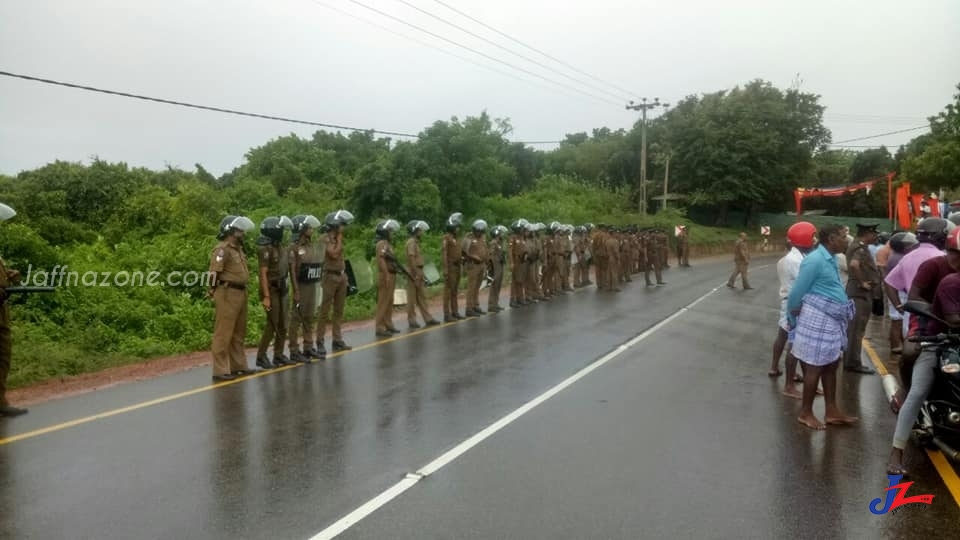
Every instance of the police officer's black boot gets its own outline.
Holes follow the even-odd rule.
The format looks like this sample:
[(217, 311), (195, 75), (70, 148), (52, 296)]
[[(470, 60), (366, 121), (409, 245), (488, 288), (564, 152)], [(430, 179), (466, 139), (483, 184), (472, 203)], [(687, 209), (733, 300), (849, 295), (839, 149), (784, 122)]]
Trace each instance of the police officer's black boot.
[(334, 340), (332, 346), (335, 352), (352, 350), (353, 349), (342, 340)]
[(278, 367), (295, 364), (295, 362), (292, 361), (284, 355), (280, 354), (279, 356), (275, 354), (273, 360), (274, 365)]
[(290, 360), (295, 363), (305, 363), (309, 362), (309, 358), (304, 358), (302, 354), (296, 350), (291, 351)]
[(11, 405), (0, 395), (0, 417), (13, 417), (22, 415), (27, 414), (28, 410), (23, 408), (18, 408)]
[(256, 367), (266, 370), (274, 369), (276, 366), (267, 358), (266, 354), (260, 355), (258, 354), (256, 361)]
[(317, 343), (316, 347), (316, 351), (318, 355), (318, 359), (323, 360), (326, 358), (327, 352), (325, 348), (324, 340), (320, 339)]

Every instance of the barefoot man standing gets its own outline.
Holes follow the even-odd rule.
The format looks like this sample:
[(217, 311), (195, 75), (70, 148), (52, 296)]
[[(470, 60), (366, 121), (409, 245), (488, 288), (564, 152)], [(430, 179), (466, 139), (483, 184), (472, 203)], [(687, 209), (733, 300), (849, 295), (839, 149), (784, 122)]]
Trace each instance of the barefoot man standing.
[(812, 408), (818, 382), (822, 382), (824, 391), (826, 424), (848, 424), (856, 422), (857, 418), (844, 415), (836, 403), (836, 373), (842, 350), (846, 346), (848, 322), (855, 316), (854, 304), (848, 298), (841, 280), (835, 255), (845, 251), (846, 239), (840, 226), (830, 225), (822, 228), (819, 233), (819, 246), (802, 260), (797, 278), (789, 294), (787, 303), (788, 325), (796, 330), (792, 354), (801, 361), (804, 377), (801, 411), (797, 421), (813, 429), (820, 430), (825, 429), (825, 424), (815, 417)]

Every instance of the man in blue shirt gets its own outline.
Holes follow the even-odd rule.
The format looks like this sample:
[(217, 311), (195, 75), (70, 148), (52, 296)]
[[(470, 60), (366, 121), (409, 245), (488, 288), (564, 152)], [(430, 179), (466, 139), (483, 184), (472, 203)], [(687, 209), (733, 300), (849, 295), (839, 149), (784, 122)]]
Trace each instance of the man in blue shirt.
[(835, 256), (845, 251), (847, 241), (841, 226), (831, 225), (821, 228), (819, 234), (819, 246), (804, 259), (800, 266), (799, 273), (787, 299), (787, 316), (789, 326), (796, 331), (792, 354), (801, 361), (804, 374), (801, 411), (797, 421), (815, 430), (825, 429), (825, 424), (815, 417), (812, 408), (818, 383), (822, 384), (824, 392), (826, 424), (850, 424), (856, 422), (857, 418), (845, 415), (839, 408), (836, 401), (836, 372), (841, 353), (847, 343), (847, 327), (856, 312), (853, 303), (848, 298), (841, 280)]

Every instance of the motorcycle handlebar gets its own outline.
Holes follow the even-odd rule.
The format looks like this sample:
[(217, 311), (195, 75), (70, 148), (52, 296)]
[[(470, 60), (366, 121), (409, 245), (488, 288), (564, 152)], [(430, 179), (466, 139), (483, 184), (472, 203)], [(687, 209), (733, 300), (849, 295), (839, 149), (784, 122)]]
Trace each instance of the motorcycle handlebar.
[(907, 341), (916, 343), (925, 342), (941, 343), (948, 342), (953, 342), (960, 343), (960, 335), (952, 334), (941, 334), (926, 336), (910, 336)]

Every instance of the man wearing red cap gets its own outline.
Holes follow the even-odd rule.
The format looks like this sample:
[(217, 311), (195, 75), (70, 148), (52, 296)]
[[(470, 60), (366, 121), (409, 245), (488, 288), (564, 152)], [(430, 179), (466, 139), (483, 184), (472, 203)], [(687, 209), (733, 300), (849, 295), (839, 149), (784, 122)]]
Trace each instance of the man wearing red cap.
[[(772, 377), (776, 377), (782, 374), (779, 368), (779, 360), (787, 346), (792, 344), (792, 337), (789, 333), (789, 329), (786, 306), (789, 293), (797, 277), (802, 260), (816, 245), (816, 228), (811, 222), (797, 222), (787, 230), (787, 239), (791, 247), (788, 253), (777, 262), (777, 271), (780, 283), (780, 292), (781, 306), (777, 336), (773, 346), (773, 355), (771, 368), (768, 374)], [(797, 399), (802, 397), (795, 384), (803, 380), (796, 374), (797, 360), (788, 349), (785, 364), (787, 374), (784, 385), (783, 394)]]

